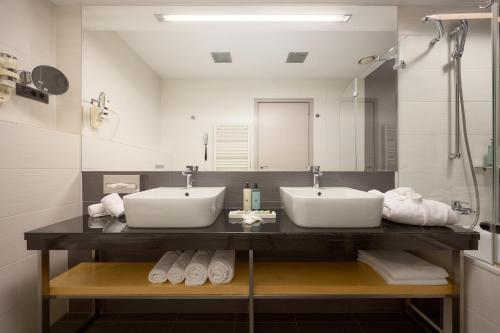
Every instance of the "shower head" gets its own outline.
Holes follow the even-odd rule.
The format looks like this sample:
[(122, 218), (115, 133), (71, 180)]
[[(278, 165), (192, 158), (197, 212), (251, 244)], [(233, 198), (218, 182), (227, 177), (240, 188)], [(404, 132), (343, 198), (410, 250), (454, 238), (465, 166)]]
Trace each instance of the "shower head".
[(378, 57), (373, 55), (371, 55), (362, 58), (358, 60), (358, 64), (363, 65), (369, 64), (375, 61), (377, 61)]
[(366, 65), (372, 63), (376, 61), (385, 61), (392, 60), (397, 58), (397, 46), (393, 46), (386, 52), (381, 56), (377, 56), (373, 55), (366, 56), (358, 60), (358, 64), (362, 65)]

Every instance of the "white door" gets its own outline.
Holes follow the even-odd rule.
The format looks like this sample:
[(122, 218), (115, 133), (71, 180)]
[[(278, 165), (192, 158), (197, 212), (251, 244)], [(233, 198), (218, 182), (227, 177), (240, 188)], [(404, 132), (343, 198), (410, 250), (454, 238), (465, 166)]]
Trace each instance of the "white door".
[(308, 102), (259, 102), (257, 106), (257, 168), (261, 170), (305, 170), (309, 162), (309, 148), (310, 144), (309, 121), (310, 106)]

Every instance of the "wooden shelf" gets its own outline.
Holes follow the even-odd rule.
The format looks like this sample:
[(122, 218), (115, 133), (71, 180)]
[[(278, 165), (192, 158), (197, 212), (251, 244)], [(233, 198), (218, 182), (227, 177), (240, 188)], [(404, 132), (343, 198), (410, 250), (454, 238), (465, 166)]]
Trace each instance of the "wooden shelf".
[(60, 275), (50, 281), (50, 297), (83, 297), (87, 298), (110, 297), (132, 298), (137, 297), (160, 297), (164, 298), (173, 297), (198, 297), (221, 296), (241, 298), (247, 298), (249, 293), (248, 278), (248, 264), (240, 262), (236, 264), (235, 277), (231, 283), (222, 285), (212, 285), (209, 281), (200, 287), (188, 287), (183, 284), (173, 285), (169, 283), (153, 284), (148, 281), (148, 274), (155, 262), (139, 263), (81, 263)]
[(398, 297), (410, 296), (421, 297), (429, 297), (434, 296), (439, 297), (453, 294), (453, 284), (438, 286), (409, 286), (389, 285), (373, 270), (367, 264), (356, 262), (255, 262), (254, 275), (255, 297), (298, 296), (333, 296)]

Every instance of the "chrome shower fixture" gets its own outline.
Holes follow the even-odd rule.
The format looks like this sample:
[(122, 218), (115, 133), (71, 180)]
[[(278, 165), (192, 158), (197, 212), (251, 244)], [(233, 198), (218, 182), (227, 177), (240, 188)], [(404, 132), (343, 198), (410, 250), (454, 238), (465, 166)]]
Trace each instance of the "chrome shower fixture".
[(444, 35), (444, 28), (442, 20), (438, 19), (437, 19), (433, 16), (426, 16), (420, 21), (425, 22), (430, 22), (430, 21), (434, 22), (438, 31), (437, 35), (430, 41), (430, 45), (433, 46), (438, 42), (439, 42)]
[(381, 56), (378, 56), (372, 55), (364, 57), (358, 60), (358, 64), (363, 65), (371, 64), (372, 63), (377, 61), (378, 62), (382, 61), (383, 62), (391, 60), (396, 60), (396, 64), (395, 64), (393, 69), (396, 70), (400, 68), (404, 69), (405, 67), (406, 69), (406, 63), (402, 60), (397, 61), (398, 55), (397, 50), (398, 50), (397, 46), (392, 46), (386, 53)]
[(449, 34), (450, 37), (454, 37), (455, 39), (455, 47), (453, 52), (452, 53), (452, 57), (455, 58), (461, 58), (463, 54), (465, 45), (465, 41), (467, 36), (468, 28), (468, 24), (467, 20), (461, 20), (459, 25), (452, 30)]

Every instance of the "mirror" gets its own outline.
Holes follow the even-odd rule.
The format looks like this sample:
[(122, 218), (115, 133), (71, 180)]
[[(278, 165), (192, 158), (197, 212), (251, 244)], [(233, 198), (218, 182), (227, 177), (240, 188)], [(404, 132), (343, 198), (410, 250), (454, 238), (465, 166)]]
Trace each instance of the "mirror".
[(61, 71), (54, 67), (46, 65), (41, 65), (34, 68), (31, 73), (31, 77), (33, 85), (38, 89), (52, 95), (60, 95), (65, 93), (69, 88), (69, 82), (65, 75)]
[(198, 165), (199, 169), (216, 171), (281, 170), (304, 171), (308, 165), (319, 165), (323, 171), (363, 171), (396, 170), (396, 139), (397, 95), (395, 66), (397, 62), (397, 9), (393, 6), (145, 6), (92, 6), (83, 8), (82, 87), (84, 121), (82, 131), (82, 170), (120, 171), (183, 170), (186, 165)]

